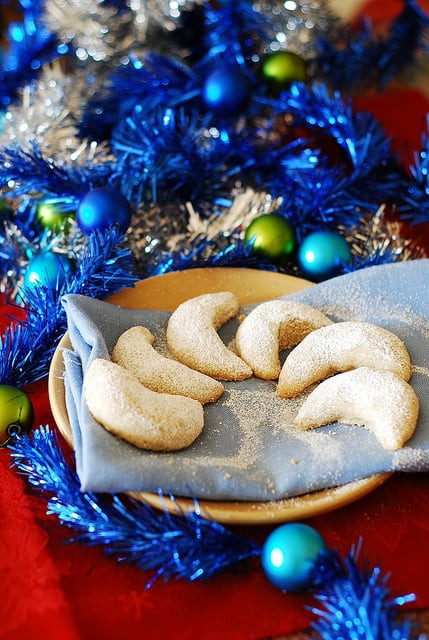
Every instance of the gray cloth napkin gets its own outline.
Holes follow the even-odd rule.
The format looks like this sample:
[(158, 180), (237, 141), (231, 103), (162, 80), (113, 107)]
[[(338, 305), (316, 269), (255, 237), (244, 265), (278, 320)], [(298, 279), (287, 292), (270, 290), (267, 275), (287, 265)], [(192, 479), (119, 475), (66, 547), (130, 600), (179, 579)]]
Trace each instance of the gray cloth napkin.
[[(194, 496), (201, 499), (263, 501), (284, 498), (346, 483), (389, 470), (412, 471), (429, 471), (429, 294), (429, 260), (418, 260), (368, 268), (335, 278), (284, 298), (311, 304), (336, 321), (355, 320), (372, 322), (392, 331), (404, 341), (409, 351), (413, 365), (411, 384), (419, 397), (420, 413), (417, 430), (405, 447), (395, 452), (386, 452), (366, 428), (337, 423), (306, 432), (298, 431), (291, 422), (304, 398), (285, 400), (275, 397), (275, 383), (254, 378), (245, 381), (225, 383), (225, 391), (219, 402), (205, 406), (205, 426), (202, 434), (187, 450), (171, 453), (157, 453), (140, 450), (110, 434), (90, 416), (82, 394), (82, 383), (84, 372), (94, 357), (108, 358), (119, 335), (131, 326), (142, 324), (156, 335), (155, 347), (165, 355), (165, 329), (170, 313), (120, 308), (108, 303), (77, 295), (66, 295), (64, 301), (73, 350), (64, 352), (67, 409), (72, 429), (78, 472), (83, 490), (114, 492), (128, 490), (161, 491), (179, 496)], [(235, 334), (237, 322), (232, 320), (219, 332), (227, 344)], [(242, 307), (244, 313), (255, 306)]]

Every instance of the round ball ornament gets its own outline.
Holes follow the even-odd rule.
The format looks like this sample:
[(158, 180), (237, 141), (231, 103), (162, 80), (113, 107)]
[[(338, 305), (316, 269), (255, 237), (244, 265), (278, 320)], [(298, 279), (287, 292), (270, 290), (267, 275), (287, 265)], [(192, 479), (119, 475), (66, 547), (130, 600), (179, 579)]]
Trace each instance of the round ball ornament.
[(282, 590), (294, 592), (303, 590), (311, 586), (313, 573), (316, 566), (317, 558), (320, 552), (326, 549), (326, 544), (318, 532), (313, 528), (307, 525), (299, 523), (288, 523), (277, 528), (268, 536), (262, 548), (261, 560), (263, 569), (266, 576), (272, 584)]
[(26, 394), (22, 391), (10, 385), (0, 385), (0, 446), (5, 446), (13, 434), (19, 434), (25, 432), (29, 432), (33, 425), (34, 419), (34, 410), (31, 402)]
[(344, 264), (349, 264), (351, 259), (351, 252), (349, 246), (344, 238), (336, 232), (330, 231), (318, 231), (311, 234), (304, 239), (298, 250), (298, 263), (301, 269), (306, 275), (315, 280), (323, 280), (334, 276), (338, 274)]
[(249, 96), (249, 84), (245, 75), (238, 69), (225, 67), (213, 71), (205, 80), (202, 91), (202, 98), (204, 103), (207, 108), (217, 114), (225, 116), (237, 114), (245, 105)]
[(262, 73), (265, 79), (273, 86), (277, 88), (283, 88), (288, 86), (293, 82), (305, 82), (307, 79), (307, 66), (305, 60), (293, 52), (289, 51), (278, 51), (266, 57), (262, 64)]
[(44, 251), (29, 262), (24, 278), (24, 289), (31, 289), (41, 285), (51, 289), (55, 289), (60, 287), (65, 283), (67, 276), (73, 272), (74, 266), (72, 260), (65, 255), (49, 251)]
[(58, 202), (51, 200), (46, 200), (39, 203), (36, 210), (36, 219), (41, 227), (44, 229), (49, 229), (55, 232), (60, 231), (63, 226), (67, 228), (67, 222), (72, 212), (65, 212), (58, 206)]
[(122, 233), (125, 233), (131, 222), (131, 207), (127, 199), (118, 191), (109, 187), (94, 188), (86, 194), (81, 201), (77, 210), (76, 215), (77, 224), (84, 234), (88, 235), (92, 232), (97, 231), (103, 231), (115, 224), (118, 225)]
[(281, 216), (274, 214), (264, 214), (254, 219), (246, 230), (244, 238), (245, 242), (252, 244), (252, 249), (256, 254), (276, 260), (287, 257), (293, 252), (296, 242), (295, 232), (292, 226)]

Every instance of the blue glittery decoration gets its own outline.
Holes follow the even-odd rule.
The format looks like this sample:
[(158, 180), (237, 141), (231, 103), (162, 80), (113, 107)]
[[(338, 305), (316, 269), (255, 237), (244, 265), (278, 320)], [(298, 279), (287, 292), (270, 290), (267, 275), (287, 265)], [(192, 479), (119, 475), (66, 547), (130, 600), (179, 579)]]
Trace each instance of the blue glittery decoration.
[(45, 196), (64, 197), (64, 203), (68, 202), (68, 210), (74, 210), (83, 195), (92, 189), (112, 183), (113, 164), (108, 162), (99, 164), (95, 163), (82, 166), (70, 166), (57, 163), (51, 158), (45, 158), (35, 143), (32, 150), (25, 150), (18, 147), (12, 147), (0, 149), (0, 184), (10, 184), (8, 197), (25, 195), (33, 192), (43, 192)]
[(61, 297), (67, 293), (76, 293), (102, 299), (127, 286), (132, 286), (138, 278), (132, 275), (133, 269), (131, 256), (129, 251), (121, 247), (120, 242), (123, 236), (115, 228), (103, 234), (95, 233), (90, 236), (87, 246), (79, 257), (76, 271), (68, 275), (62, 285), (53, 289), (42, 284), (25, 290), (25, 300), (28, 313), (26, 319), (6, 328), (3, 336), (0, 340), (0, 384), (8, 384), (19, 387), (25, 386), (47, 375), (52, 357), (57, 344), (67, 328), (65, 312), (61, 302)]
[(37, 0), (33, 3), (22, 2), (23, 18), (22, 22), (15, 22), (10, 24), (5, 35), (7, 43), (4, 48), (6, 52), (2, 57), (0, 73), (0, 104), (6, 108), (16, 96), (19, 88), (23, 87), (36, 77), (45, 65), (50, 63), (67, 53), (69, 47), (57, 41), (55, 35), (46, 30), (40, 20), (43, 4)]
[[(259, 544), (230, 531), (220, 524), (202, 517), (199, 504), (195, 501), (193, 510), (184, 512), (177, 506), (177, 515), (154, 509), (145, 503), (139, 503), (124, 496), (81, 492), (79, 479), (66, 461), (58, 442), (57, 435), (47, 427), (38, 427), (31, 436), (25, 435), (16, 436), (9, 446), (14, 465), (47, 502), (47, 513), (54, 514), (62, 524), (73, 529), (75, 533), (71, 541), (89, 545), (98, 545), (120, 562), (132, 563), (141, 569), (154, 571), (147, 587), (160, 577), (164, 579), (181, 578), (191, 581), (207, 579), (241, 562), (261, 556), (262, 548)], [(310, 608), (317, 619), (311, 624), (324, 640), (412, 640), (415, 636), (409, 621), (395, 622), (395, 615), (398, 607), (415, 599), (413, 594), (390, 599), (387, 575), (383, 575), (379, 567), (360, 569), (357, 564), (359, 547), (342, 560), (337, 551), (321, 548), (309, 576), (313, 592), (321, 606)], [(307, 527), (298, 523), (290, 523), (291, 528)], [(273, 535), (282, 530), (282, 526), (273, 531)]]
[(356, 33), (347, 24), (328, 36), (319, 36), (317, 44), (318, 54), (315, 60), (321, 74), (333, 87), (344, 91), (354, 89), (360, 85), (366, 86), (375, 82), (382, 86), (405, 68), (415, 63), (420, 51), (427, 52), (426, 30), (429, 24), (429, 18), (415, 0), (405, 0), (403, 9), (392, 22), (388, 35), (384, 39), (375, 33), (369, 20), (364, 20)]
[[(403, 219), (414, 224), (429, 222), (429, 137), (425, 132), (422, 136), (422, 150), (414, 155), (414, 163), (410, 168), (414, 181), (403, 179), (404, 203), (401, 204), (400, 209)], [(427, 129), (429, 129), (429, 115), (427, 118)]]
[(18, 436), (11, 447), (14, 466), (28, 478), (28, 482), (48, 498), (47, 513), (55, 514), (62, 524), (72, 528), (76, 532), (71, 540), (90, 545), (101, 545), (108, 554), (116, 556), (118, 561), (135, 564), (141, 569), (155, 572), (148, 586), (161, 576), (165, 580), (175, 577), (193, 581), (207, 579), (236, 563), (260, 554), (259, 544), (231, 532), (218, 523), (202, 518), (197, 502), (194, 510), (186, 514), (177, 506), (177, 515), (157, 511), (147, 504), (116, 495), (109, 497), (81, 491), (79, 479), (67, 464), (58, 443), (56, 435), (47, 428), (39, 427), (31, 437)]
[[(361, 569), (357, 564), (360, 547), (353, 548), (343, 563), (337, 552), (331, 551), (327, 566), (336, 566), (336, 574), (334, 580), (327, 580), (323, 572), (325, 565), (321, 563), (321, 585), (316, 591), (315, 596), (320, 605), (310, 608), (317, 620), (311, 623), (312, 628), (319, 633), (322, 640), (416, 640), (421, 637), (409, 620), (397, 621), (397, 607), (415, 600), (415, 594), (391, 598), (388, 586), (389, 575), (384, 575), (379, 567)], [(313, 579), (317, 580), (317, 569)]]

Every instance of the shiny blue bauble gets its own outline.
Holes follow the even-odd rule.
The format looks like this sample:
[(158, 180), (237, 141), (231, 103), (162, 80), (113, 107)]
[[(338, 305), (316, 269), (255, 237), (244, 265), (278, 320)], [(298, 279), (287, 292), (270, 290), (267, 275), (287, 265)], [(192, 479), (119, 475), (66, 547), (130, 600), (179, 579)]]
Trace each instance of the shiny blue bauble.
[(289, 523), (276, 528), (268, 537), (263, 546), (261, 560), (265, 575), (272, 584), (282, 590), (293, 592), (301, 591), (311, 586), (312, 572), (316, 565), (316, 560), (320, 551), (326, 550), (326, 545), (323, 539), (315, 529), (307, 525), (299, 523)]
[(24, 290), (35, 288), (41, 285), (54, 290), (61, 287), (65, 282), (68, 275), (74, 271), (74, 264), (72, 260), (65, 255), (49, 251), (44, 251), (29, 262), (24, 278)]
[(131, 221), (131, 207), (128, 201), (120, 192), (109, 187), (94, 188), (86, 194), (81, 201), (77, 210), (76, 215), (77, 224), (84, 234), (88, 235), (92, 232), (97, 231), (103, 231), (110, 227), (114, 224), (118, 225), (122, 233), (125, 233), (129, 226)]
[(247, 79), (240, 70), (229, 68), (222, 68), (214, 71), (207, 78), (204, 84), (202, 93), (203, 101), (208, 109), (220, 115), (232, 115), (238, 113), (248, 100), (249, 94), (249, 84)]
[(319, 231), (311, 234), (304, 239), (298, 250), (298, 264), (303, 272), (312, 279), (317, 281), (332, 277), (338, 274), (344, 264), (350, 263), (351, 257), (350, 249), (346, 241), (342, 236), (335, 232), (329, 231)]

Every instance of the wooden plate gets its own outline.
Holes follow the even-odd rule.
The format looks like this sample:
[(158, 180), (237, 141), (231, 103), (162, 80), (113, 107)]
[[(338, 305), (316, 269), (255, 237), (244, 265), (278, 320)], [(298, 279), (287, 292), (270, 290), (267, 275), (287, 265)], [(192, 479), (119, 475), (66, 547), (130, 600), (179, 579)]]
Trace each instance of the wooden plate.
[[(310, 282), (294, 277), (277, 273), (248, 269), (222, 268), (209, 268), (175, 272), (146, 279), (140, 282), (133, 288), (124, 289), (110, 298), (109, 302), (125, 307), (167, 311), (173, 311), (179, 304), (187, 299), (201, 294), (226, 290), (234, 292), (242, 305), (260, 302), (298, 291), (311, 286)], [(202, 515), (220, 522), (232, 524), (267, 524), (298, 520), (318, 515), (339, 508), (357, 500), (375, 489), (392, 474), (384, 473), (336, 487), (282, 500), (267, 502), (212, 501), (202, 500), (197, 503)], [(72, 346), (66, 333), (55, 351), (49, 374), (49, 394), (53, 416), (61, 433), (72, 447), (71, 430), (65, 401), (63, 349)], [(170, 499), (146, 492), (129, 492), (134, 498), (147, 501), (153, 506), (174, 511), (195, 509), (194, 501), (184, 498)]]

